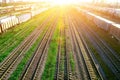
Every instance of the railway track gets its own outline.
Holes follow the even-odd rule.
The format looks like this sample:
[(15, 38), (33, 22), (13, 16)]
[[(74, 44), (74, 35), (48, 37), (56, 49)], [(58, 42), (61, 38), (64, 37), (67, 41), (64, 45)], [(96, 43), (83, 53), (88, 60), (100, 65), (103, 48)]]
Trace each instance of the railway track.
[[(82, 33), (81, 32), (83, 31), (79, 31), (80, 29), (78, 27), (77, 23), (74, 24), (76, 24), (79, 35), (81, 38), (81, 40), (83, 44), (84, 47), (85, 45), (85, 48), (86, 54), (82, 54), (85, 56), (83, 57), (87, 59), (86, 61), (85, 59), (87, 66), (90, 76), (91, 79), (102, 79), (106, 80), (106, 77), (105, 77), (103, 72), (100, 68), (100, 66), (98, 62), (96, 61), (95, 57), (90, 50), (87, 45)], [(100, 73), (101, 71), (101, 75)]]
[[(59, 30), (60, 36), (58, 43), (58, 49), (56, 66), (56, 70), (54, 79), (57, 80), (99, 80), (104, 79), (102, 80), (107, 80), (106, 76), (102, 70), (102, 68), (96, 58), (94, 54), (90, 49), (86, 43), (86, 39), (90, 41), (94, 46), (96, 50), (100, 56), (110, 69), (111, 71), (118, 80), (119, 80), (120, 70), (120, 58), (115, 51), (111, 49), (104, 40), (103, 40), (84, 22), (78, 17), (78, 15), (73, 12), (69, 13), (71, 12), (68, 11), (69, 15), (66, 15), (66, 19), (64, 24), (68, 25), (66, 26), (68, 27), (60, 27), (60, 32)], [(37, 48), (31, 57), (19, 79), (22, 80), (36, 80), (41, 79), (42, 73), (43, 72), (47, 56), (47, 53), (51, 39), (56, 28), (57, 20), (58, 20), (57, 13), (54, 17), (52, 16), (47, 17), (47, 19), (37, 28), (16, 48), (14, 50), (0, 65), (0, 80), (7, 80), (12, 72), (16, 69), (17, 66), (20, 62), (24, 56), (26, 52), (27, 52), (37, 39), (41, 33), (45, 30), (45, 27), (50, 20), (52, 22), (48, 25), (46, 30), (41, 41), (39, 43)], [(71, 51), (73, 53), (75, 64), (75, 73), (73, 73), (71, 64), (70, 59), (71, 59), (70, 55)], [(21, 32), (15, 35), (24, 35)], [(12, 42), (8, 44), (8, 47), (11, 46)], [(49, 19), (52, 18), (53, 18), (53, 20)]]
[(67, 77), (68, 80), (76, 80), (74, 75), (73, 74), (72, 69), (72, 65), (70, 61), (71, 57), (70, 56), (71, 51), (72, 53), (70, 46), (70, 39), (69, 32), (67, 28), (65, 28), (65, 41), (66, 39), (65, 44), (65, 51), (66, 49), (65, 53), (66, 63)]
[[(82, 79), (89, 80), (89, 76), (87, 75), (89, 75), (87, 70), (86, 67), (85, 63), (82, 56), (81, 55), (81, 51), (79, 45), (78, 44), (80, 43), (78, 43), (76, 35), (79, 35), (77, 34), (76, 34), (73, 28), (73, 25), (71, 21), (69, 23), (70, 25), (69, 26), (71, 34), (72, 41), (74, 53), (72, 53), (76, 56), (77, 66), (79, 67), (77, 67), (79, 71), (78, 75), (78, 79), (80, 79), (84, 80)], [(70, 19), (69, 18), (69, 20), (70, 20)]]
[[(85, 37), (83, 39), (84, 44), (85, 44), (86, 48), (88, 49), (89, 54), (93, 62), (94, 66), (95, 66), (96, 72), (98, 72), (99, 77), (103, 80), (107, 80), (106, 76), (101, 66), (96, 58), (93, 51), (91, 50), (91, 48), (88, 46), (88, 43), (86, 42), (87, 40), (86, 39), (88, 38), (85, 36), (86, 33), (83, 32), (87, 32), (82, 30), (82, 31), (80, 27), (81, 25), (80, 24), (83, 24), (78, 21), (81, 19), (77, 16), (74, 17), (74, 21), (73, 21), (79, 28), (77, 28), (77, 30), (81, 30), (81, 31), (78, 32), (81, 32), (83, 36), (84, 35), (84, 36), (81, 37)], [(76, 15), (76, 14), (75, 14)]]
[(73, 41), (72, 34), (70, 31), (69, 27), (71, 26), (69, 20), (68, 16), (66, 16), (66, 21), (67, 23), (69, 36), (71, 45), (71, 51), (73, 54), (73, 59), (75, 62), (75, 70), (73, 74), (73, 79), (77, 80), (81, 80), (80, 79), (79, 66), (78, 65), (77, 56), (75, 55), (75, 51), (73, 50), (77, 47), (74, 47), (74, 43), (71, 41)]
[(65, 26), (65, 41), (66, 39), (65, 44), (66, 53), (65, 51), (66, 55), (67, 66), (66, 64), (67, 68), (67, 72), (68, 80), (79, 80), (76, 78), (76, 74), (78, 70), (74, 69), (76, 68), (72, 66), (74, 65), (75, 66), (76, 65), (77, 66), (74, 61), (72, 64), (71, 60), (75, 61), (73, 60), (76, 60), (73, 58), (75, 58), (72, 50), (72, 46), (71, 41), (72, 41), (70, 37), (71, 36), (70, 33), (69, 29), (68, 29), (70, 25), (69, 24), (68, 18), (67, 14), (64, 21), (66, 25)]
[[(94, 33), (96, 32), (94, 32), (88, 27), (86, 28), (89, 28), (85, 30), (88, 30), (87, 33), (88, 31), (87, 35), (91, 41), (92, 43), (92, 45), (93, 43), (95, 47), (96, 45), (96, 49), (101, 57), (111, 70), (118, 80), (119, 78), (120, 73), (119, 70), (120, 69), (119, 66), (120, 66), (119, 63), (120, 65), (119, 57), (115, 57), (117, 56), (114, 54), (117, 54), (112, 52), (115, 52), (111, 50), (113, 49), (111, 49), (106, 45), (108, 44), (103, 43), (103, 40), (98, 37), (99, 36)], [(86, 24), (82, 25), (80, 26), (86, 26), (84, 25)], [(90, 37), (91, 35), (91, 39)]]
[[(90, 51), (90, 57), (92, 58), (94, 64), (97, 71), (98, 72), (101, 79), (103, 80), (107, 80), (107, 77), (106, 74), (104, 73), (102, 66), (100, 65), (99, 61), (96, 58), (94, 54), (95, 52), (92, 51), (90, 48), (87, 49)], [(78, 26), (81, 26), (81, 28), (80, 27), (78, 27), (78, 30), (80, 30), (82, 34), (83, 33), (84, 37), (86, 36), (86, 38), (87, 40), (83, 39), (85, 43), (85, 45), (88, 45), (86, 43), (87, 40), (89, 40), (89, 39), (87, 39), (89, 37), (90, 38), (93, 39), (92, 37), (94, 37), (94, 35), (93, 35), (91, 37), (89, 36), (88, 35), (90, 35), (90, 33), (89, 33), (90, 31), (87, 30), (89, 27), (88, 28), (85, 28), (86, 25), (83, 25), (85, 22), (80, 22), (81, 21), (79, 17), (76, 18), (76, 20), (75, 20), (76, 22), (75, 22)], [(92, 42), (95, 43), (95, 41)], [(83, 26), (85, 27), (83, 28)], [(102, 54), (103, 56), (104, 54)], [(102, 52), (100, 53), (101, 54)], [(87, 35), (87, 36), (86, 35)], [(91, 45), (91, 44), (90, 45)], [(102, 50), (101, 50), (102, 51)], [(104, 59), (104, 58), (103, 59)]]
[[(3, 42), (0, 46), (0, 50), (1, 54), (0, 54), (1, 56), (4, 52), (5, 54), (5, 51), (9, 48), (14, 46), (14, 45), (20, 40), (15, 37), (20, 36), (21, 36), (21, 38), (25, 37), (24, 33), (25, 34), (27, 32), (29, 32), (31, 27), (27, 26), (28, 27), (25, 27), (11, 38), (10, 38), (6, 41)], [(49, 15), (45, 15), (43, 19), (48, 16)], [(42, 20), (42, 19), (41, 18), (41, 20)], [(4, 47), (3, 48), (3, 46), (4, 46)]]
[[(54, 80), (64, 80), (62, 79), (67, 80), (74, 80), (71, 68), (70, 61), (70, 51), (68, 46), (70, 43), (66, 42), (70, 40), (66, 38), (70, 37), (68, 35), (68, 31), (67, 31), (65, 26), (63, 27), (59, 27), (60, 29), (59, 34), (60, 32), (60, 35), (58, 47), (57, 60), (56, 65), (56, 69), (55, 76)], [(64, 24), (66, 24), (66, 21), (64, 21)]]
[[(80, 24), (78, 25), (83, 27), (84, 25), (84, 28), (81, 28), (82, 29), (81, 32), (85, 34), (86, 34), (86, 35), (95, 47), (101, 57), (111, 70), (118, 80), (120, 78), (119, 75), (120, 75), (119, 71), (120, 67), (120, 63), (119, 59), (120, 59), (116, 52), (110, 48), (107, 44), (108, 43), (104, 43), (106, 42), (100, 38), (95, 32), (94, 33), (92, 29), (90, 29), (90, 27), (86, 24), (84, 23), (86, 22), (81, 21), (79, 17), (78, 20), (79, 18), (79, 22), (77, 19), (77, 23)], [(80, 30), (80, 27), (79, 29)], [(87, 33), (84, 33), (85, 32)]]
[[(90, 36), (90, 33), (87, 34), (90, 40), (91, 39), (91, 41), (92, 43), (95, 47), (98, 53), (100, 56), (102, 58), (106, 65), (107, 64), (107, 65), (116, 77), (117, 78), (119, 79), (119, 74), (120, 74), (119, 72), (119, 68), (118, 67), (119, 67), (119, 64), (116, 64), (116, 63), (119, 63), (119, 61), (114, 58), (113, 60), (111, 57), (114, 57), (112, 56), (110, 57), (110, 54), (109, 54), (110, 52), (109, 51), (106, 51), (107, 49), (103, 45), (102, 46), (98, 39), (97, 39), (95, 37), (93, 38), (93, 37), (90, 38), (89, 36)], [(116, 62), (114, 62), (115, 60)], [(91, 38), (92, 38), (92, 39)]]
[[(112, 51), (112, 47), (111, 49), (101, 38), (100, 39), (98, 35), (96, 35), (96, 33), (91, 30), (91, 32), (94, 36), (95, 34), (95, 39), (97, 40), (97, 44), (100, 46), (107, 57), (111, 62), (112, 64), (113, 62), (114, 67), (115, 65), (116, 71), (120, 73), (120, 58), (118, 54), (113, 50)], [(89, 29), (90, 31), (90, 28)], [(101, 47), (102, 46), (104, 47)]]
[(0, 68), (0, 79), (3, 80), (8, 79), (10, 75), (17, 66), (22, 59), (25, 53), (32, 45), (36, 40), (38, 37), (41, 32), (42, 34), (42, 32), (44, 29), (44, 27), (49, 20), (50, 19), (50, 15), (41, 25), (42, 26), (40, 26), (33, 31), (30, 36), (29, 36), (15, 49), (14, 50), (11, 54), (10, 52), (10, 55), (1, 63)]
[[(71, 28), (71, 32), (73, 34), (74, 33), (73, 37), (71, 38), (74, 38), (75, 41), (75, 38), (74, 37), (76, 36), (76, 42), (73, 43), (76, 44), (77, 47), (77, 43), (80, 51), (81, 52), (77, 52), (81, 54), (80, 56), (83, 56), (81, 57), (83, 62), (80, 63), (84, 63), (82, 66), (86, 67), (85, 70), (83, 67), (81, 70), (83, 69), (83, 71), (80, 71), (84, 73), (81, 75), (80, 76), (81, 79), (92, 79), (90, 80), (95, 79), (100, 79), (100, 75), (99, 77), (97, 71), (94, 70), (97, 70), (93, 68), (95, 68), (93, 65), (94, 61), (93, 63), (93, 59), (91, 59), (90, 54), (90, 52), (88, 48), (86, 47), (85, 42), (83, 36), (77, 27), (79, 26), (75, 23), (73, 22), (76, 20), (72, 19), (68, 19), (74, 21), (69, 23), (71, 23), (71, 26), (73, 26), (73, 28)], [(77, 59), (81, 59), (79, 58), (77, 58), (78, 55), (79, 57), (79, 54), (76, 54), (76, 56)], [(86, 77), (84, 77), (84, 75), (89, 75)], [(77, 60), (78, 63), (80, 60)], [(72, 31), (73, 29), (74, 31), (73, 33)], [(82, 65), (78, 65), (79, 66), (81, 66)]]
[(45, 61), (46, 61), (47, 53), (50, 41), (55, 29), (57, 21), (57, 16), (54, 21), (49, 27), (48, 31), (46, 31), (46, 32), (38, 47), (30, 61), (28, 65), (24, 71), (20, 79), (21, 80), (28, 80), (32, 79), (33, 80), (37, 80), (41, 78), (42, 73), (44, 69)]
[(60, 34), (60, 36), (58, 44), (58, 49), (57, 56), (56, 69), (55, 76), (54, 80), (64, 79), (63, 73), (61, 76), (60, 71), (60, 60), (62, 60), (61, 57), (61, 43), (62, 45), (61, 40), (62, 42), (61, 37), (61, 33), (62, 35), (61, 28), (59, 32)]
[[(96, 75), (99, 75), (97, 77), (99, 78), (97, 79), (107, 80), (107, 79), (104, 73), (102, 68), (97, 60), (95, 56), (88, 46), (86, 42), (86, 38), (85, 35), (83, 34), (85, 32), (80, 31), (78, 31), (80, 36), (81, 34), (84, 35), (84, 36), (81, 36), (82, 40), (82, 42), (83, 42), (86, 49), (87, 49), (87, 54), (90, 61), (91, 59), (91, 64), (93, 64), (93, 68), (94, 68), (96, 69), (92, 70), (93, 73), (95, 70), (96, 74)], [(77, 25), (76, 26), (81, 26), (77, 24), (79, 24), (80, 23), (73, 22)], [(78, 27), (77, 28), (77, 30), (80, 30)], [(75, 18), (74, 21), (76, 21)], [(81, 33), (79, 32), (83, 32)], [(92, 73), (91, 72), (91, 74), (92, 74)]]
[(64, 36), (65, 38), (65, 28), (63, 27), (64, 28), (60, 27), (59, 26), (60, 30), (60, 35), (58, 49), (57, 58), (56, 67), (55, 80), (64, 80), (62, 79), (68, 80), (67, 71), (67, 65), (66, 55), (65, 51), (66, 53), (64, 42), (65, 44)]

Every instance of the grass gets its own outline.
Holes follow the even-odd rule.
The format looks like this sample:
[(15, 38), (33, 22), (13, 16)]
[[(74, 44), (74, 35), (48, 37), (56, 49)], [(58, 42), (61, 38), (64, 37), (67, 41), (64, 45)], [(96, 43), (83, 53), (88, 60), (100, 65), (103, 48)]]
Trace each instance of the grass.
[[(50, 12), (46, 11), (48, 12), (43, 12), (43, 13), (34, 17), (30, 20), (15, 27), (9, 30), (7, 31), (9, 32), (4, 33), (1, 35), (0, 36), (0, 44), (2, 44), (2, 46), (0, 46), (0, 49), (5, 48), (3, 47), (7, 47), (5, 46), (11, 42), (12, 40), (13, 43), (14, 44), (10, 45), (7, 49), (4, 50), (6, 51), (1, 52), (0, 55), (1, 59), (0, 57), (0, 62), (2, 62), (5, 58), (6, 56), (7, 58), (7, 54), (8, 56), (10, 52), (14, 50), (12, 49), (15, 49), (28, 35), (38, 26), (42, 23), (47, 16), (43, 16), (46, 15), (47, 15), (51, 12), (49, 11)], [(29, 29), (30, 30), (25, 31), (24, 35), (21, 36), (20, 33), (18, 36), (14, 37), (15, 35), (16, 34), (20, 32), (22, 33), (27, 25)], [(9, 40), (10, 38), (11, 40), (7, 42), (7, 40)], [(14, 38), (15, 40), (14, 42), (13, 40)], [(17, 43), (14, 43), (15, 41)]]
[(22, 73), (23, 70), (24, 72), (24, 69), (27, 63), (30, 59), (34, 52), (38, 46), (38, 45), (42, 39), (49, 26), (51, 22), (51, 20), (46, 26), (46, 27), (42, 33), (41, 33), (39, 37), (29, 50), (27, 52), (22, 60), (19, 64), (16, 69), (10, 77), (9, 80), (19, 80), (20, 77)]
[(62, 14), (61, 12), (57, 25), (57, 27), (52, 38), (52, 40), (49, 47), (47, 60), (45, 66), (44, 72), (43, 72), (41, 80), (53, 80), (54, 78), (56, 67), (55, 69), (56, 65), (56, 60), (57, 62), (56, 58), (57, 60), (58, 45), (60, 37), (60, 32), (59, 34), (60, 28), (64, 27), (63, 26)]
[(27, 52), (22, 60), (19, 64), (16, 69), (10, 77), (9, 80), (18, 80), (21, 74), (24, 69), (26, 64), (29, 60), (30, 58), (33, 54), (41, 39), (42, 39), (43, 33), (42, 33), (37, 40), (32, 46), (28, 52)]
[(72, 70), (73, 73), (75, 70), (75, 63), (73, 58), (73, 54), (74, 53), (70, 52), (70, 62)]
[(54, 35), (51, 42), (49, 47), (47, 61), (46, 62), (45, 69), (42, 76), (42, 80), (53, 80), (54, 76), (55, 68), (56, 62), (56, 58), (57, 54), (56, 54), (58, 50), (57, 45), (58, 47), (58, 40), (59, 34), (59, 30), (58, 27), (55, 31)]
[[(67, 40), (66, 44), (70, 46), (68, 46), (66, 47), (70, 50), (68, 51), (69, 53), (68, 52), (69, 57), (70, 65), (73, 75), (75, 71), (75, 66), (74, 55), (72, 51), (72, 47), (70, 39), (70, 36), (71, 35), (67, 34), (65, 35), (69, 35), (67, 38), (66, 36)], [(68, 29), (70, 27), (68, 25), (64, 28)], [(66, 29), (66, 31), (67, 31), (67, 30)]]
[[(30, 28), (28, 27), (33, 28), (35, 27), (40, 24), (37, 24), (41, 22), (40, 21), (44, 18), (43, 14), (44, 16), (45, 12), (41, 13), (41, 14), (34, 17), (30, 20), (26, 22), (19, 24), (21, 25), (16, 25), (16, 26), (10, 29), (6, 32), (1, 35), (0, 36), (0, 44), (4, 42), (10, 38), (11, 38), (17, 33), (21, 31), (24, 31), (25, 26), (26, 27)], [(48, 14), (46, 14), (46, 15), (47, 15)], [(37, 20), (38, 20), (38, 21), (37, 22)], [(36, 22), (35, 23), (35, 21), (36, 21)]]

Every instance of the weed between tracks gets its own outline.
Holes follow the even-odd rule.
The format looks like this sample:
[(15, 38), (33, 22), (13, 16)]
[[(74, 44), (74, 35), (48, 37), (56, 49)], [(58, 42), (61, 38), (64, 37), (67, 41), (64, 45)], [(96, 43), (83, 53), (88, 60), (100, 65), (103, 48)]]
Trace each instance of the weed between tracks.
[(75, 63), (73, 58), (73, 54), (74, 53), (70, 52), (70, 62), (72, 70), (73, 73), (75, 70)]
[[(64, 48), (65, 44), (65, 36), (63, 35), (61, 36), (59, 32), (61, 30), (59, 29), (64, 30), (65, 25), (64, 22), (63, 12), (61, 12), (59, 20), (58, 19), (57, 29), (56, 29), (51, 42), (50, 45), (48, 52), (48, 55), (45, 67), (41, 80), (54, 80), (56, 69), (57, 56), (58, 50), (59, 38), (61, 41), (61, 64), (60, 62), (59, 67), (60, 73), (58, 74), (62, 76), (60, 77), (65, 77), (68, 75), (63, 73), (66, 73), (64, 72), (65, 70), (65, 61), (64, 63), (65, 57), (65, 46)], [(73, 73), (75, 70), (75, 65), (73, 57), (73, 53), (71, 52), (69, 53), (70, 57), (70, 64), (72, 68)], [(65, 34), (63, 32), (65, 31), (62, 31), (62, 34)], [(69, 42), (70, 44), (70, 41)]]
[[(58, 49), (58, 47), (59, 39), (63, 37), (60, 37), (60, 32), (59, 34), (60, 28), (62, 28), (64, 23), (63, 22), (62, 15), (61, 13), (58, 21), (57, 26), (57, 27), (52, 38), (52, 40), (49, 47), (47, 61), (46, 60), (45, 70), (44, 71), (41, 79), (44, 80), (53, 80), (54, 78), (56, 67), (55, 69), (56, 65), (56, 61), (58, 60), (56, 60)], [(61, 65), (63, 68), (64, 71), (64, 66)]]
[(56, 29), (51, 42), (49, 47), (47, 61), (46, 62), (45, 69), (42, 76), (42, 80), (53, 80), (54, 76), (55, 69), (56, 59), (56, 55), (58, 48), (57, 49), (58, 44), (59, 32), (59, 28)]

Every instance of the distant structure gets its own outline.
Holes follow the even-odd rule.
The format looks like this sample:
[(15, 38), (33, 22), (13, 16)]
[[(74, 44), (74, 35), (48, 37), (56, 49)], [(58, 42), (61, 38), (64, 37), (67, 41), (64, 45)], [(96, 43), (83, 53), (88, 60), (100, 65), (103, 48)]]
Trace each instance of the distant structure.
[(2, 3), (6, 3), (7, 1), (6, 0), (2, 0)]
[(18, 0), (15, 2), (23, 2), (25, 0)]
[(11, 3), (15, 2), (15, 0), (0, 0), (0, 3)]
[(15, 1), (13, 0), (9, 0), (10, 3), (13, 3)]

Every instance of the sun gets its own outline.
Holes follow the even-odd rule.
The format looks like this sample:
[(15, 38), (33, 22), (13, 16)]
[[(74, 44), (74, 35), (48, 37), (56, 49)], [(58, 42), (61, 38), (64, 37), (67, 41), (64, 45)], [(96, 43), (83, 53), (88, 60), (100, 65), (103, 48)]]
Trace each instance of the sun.
[(75, 1), (71, 0), (53, 0), (53, 4), (60, 5), (64, 5), (71, 4)]
[(54, 2), (59, 5), (64, 5), (68, 3), (66, 0), (61, 0)]

